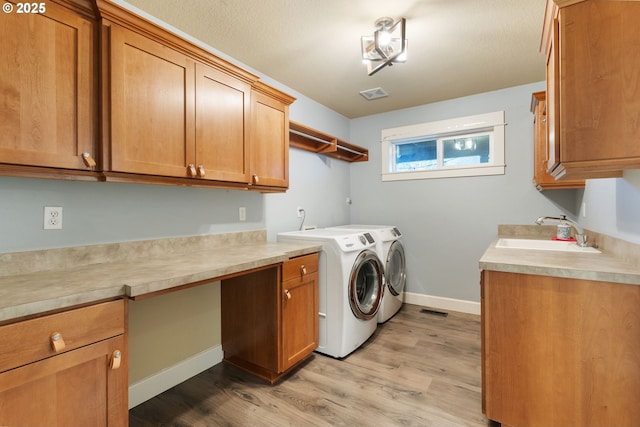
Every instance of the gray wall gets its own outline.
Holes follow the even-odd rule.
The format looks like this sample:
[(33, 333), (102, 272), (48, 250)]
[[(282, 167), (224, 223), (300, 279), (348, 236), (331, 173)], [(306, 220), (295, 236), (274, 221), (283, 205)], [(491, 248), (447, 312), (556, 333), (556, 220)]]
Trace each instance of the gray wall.
[[(572, 190), (540, 193), (532, 185), (533, 119), (530, 109), (531, 92), (544, 89), (543, 82), (356, 119), (351, 122), (351, 142), (369, 148), (370, 162), (351, 165), (352, 223), (396, 224), (403, 233), (407, 260), (407, 292), (479, 302), (479, 281), (478, 260), (491, 241), (495, 238), (498, 223), (532, 223), (540, 215), (555, 215), (564, 213), (573, 217), (578, 213), (576, 208), (581, 191)], [(507, 126), (505, 132), (506, 175), (386, 182), (381, 181), (380, 133), (381, 129), (491, 112), (504, 109)]]
[(623, 178), (609, 179), (588, 180), (584, 194), (584, 208), (580, 216), (580, 222), (587, 228), (634, 243), (640, 244), (640, 170), (629, 170), (624, 172)]

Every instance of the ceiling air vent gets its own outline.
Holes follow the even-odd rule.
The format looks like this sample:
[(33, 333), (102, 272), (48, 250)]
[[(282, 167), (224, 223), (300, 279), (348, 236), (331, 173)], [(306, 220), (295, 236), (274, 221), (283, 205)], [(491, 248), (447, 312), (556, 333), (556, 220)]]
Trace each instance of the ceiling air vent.
[(380, 87), (375, 88), (366, 90), (360, 92), (361, 95), (368, 100), (372, 100), (380, 98), (387, 97), (388, 93)]

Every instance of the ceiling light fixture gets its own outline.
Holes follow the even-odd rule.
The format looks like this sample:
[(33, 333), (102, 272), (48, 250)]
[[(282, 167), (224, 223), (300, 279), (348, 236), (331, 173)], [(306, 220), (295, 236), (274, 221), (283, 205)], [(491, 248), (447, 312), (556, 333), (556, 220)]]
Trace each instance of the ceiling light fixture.
[(382, 17), (375, 21), (376, 30), (373, 36), (362, 36), (361, 40), (362, 60), (367, 66), (369, 76), (374, 74), (386, 66), (390, 66), (394, 63), (405, 62), (407, 58), (407, 51), (408, 43), (406, 37), (406, 18), (401, 18), (395, 22), (390, 17)]

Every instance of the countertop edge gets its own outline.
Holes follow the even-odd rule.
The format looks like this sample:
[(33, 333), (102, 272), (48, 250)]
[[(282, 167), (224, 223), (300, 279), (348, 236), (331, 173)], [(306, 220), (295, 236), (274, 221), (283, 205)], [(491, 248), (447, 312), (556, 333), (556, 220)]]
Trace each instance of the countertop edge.
[(479, 261), (479, 270), (485, 270), (567, 278), (635, 285), (640, 285), (640, 269), (606, 252), (599, 254), (564, 252), (553, 252), (537, 250), (510, 249), (496, 248), (497, 238), (491, 242)]
[[(139, 259), (128, 262), (102, 263), (72, 268), (44, 271), (21, 275), (0, 277), (0, 295), (7, 303), (0, 309), (0, 324), (8, 323), (15, 319), (25, 318), (57, 310), (62, 310), (107, 299), (134, 297), (161, 291), (166, 291), (194, 283), (206, 281), (214, 281), (224, 276), (271, 265), (277, 265), (289, 259), (318, 252), (323, 248), (319, 245), (311, 245), (302, 243), (255, 242), (223, 247), (208, 251), (150, 258), (146, 261)], [(166, 266), (172, 262), (181, 267), (174, 273), (156, 272), (156, 265)], [(144, 276), (135, 278), (133, 273), (145, 268), (152, 273), (147, 281)], [(191, 269), (184, 264), (192, 258), (196, 258)], [(219, 260), (228, 254), (232, 255), (229, 262)], [(66, 283), (83, 283), (77, 289)], [(105, 271), (112, 272), (114, 276), (103, 277)], [(213, 260), (210, 267), (207, 262), (207, 256)], [(113, 285), (108, 283), (113, 278)], [(9, 301), (12, 296), (15, 302)]]

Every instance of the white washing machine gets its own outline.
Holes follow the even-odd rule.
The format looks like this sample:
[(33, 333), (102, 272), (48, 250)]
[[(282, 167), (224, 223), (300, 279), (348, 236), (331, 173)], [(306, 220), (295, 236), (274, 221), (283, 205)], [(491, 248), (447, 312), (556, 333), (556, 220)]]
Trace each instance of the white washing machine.
[(384, 225), (371, 225), (354, 224), (335, 227), (330, 229), (343, 229), (371, 233), (376, 241), (376, 249), (380, 258), (384, 264), (384, 278), (385, 280), (383, 298), (378, 313), (377, 319), (378, 323), (384, 323), (396, 314), (402, 306), (404, 298), (404, 290), (406, 282), (406, 265), (404, 248), (401, 242), (401, 233), (397, 227)]
[(371, 233), (346, 230), (313, 229), (309, 230), (278, 233), (278, 242), (303, 241), (322, 246), (319, 256), (319, 345), (316, 351), (337, 358), (343, 358), (361, 346), (374, 332), (377, 326), (377, 313), (381, 303), (383, 292), (383, 266), (375, 250), (376, 244)]

